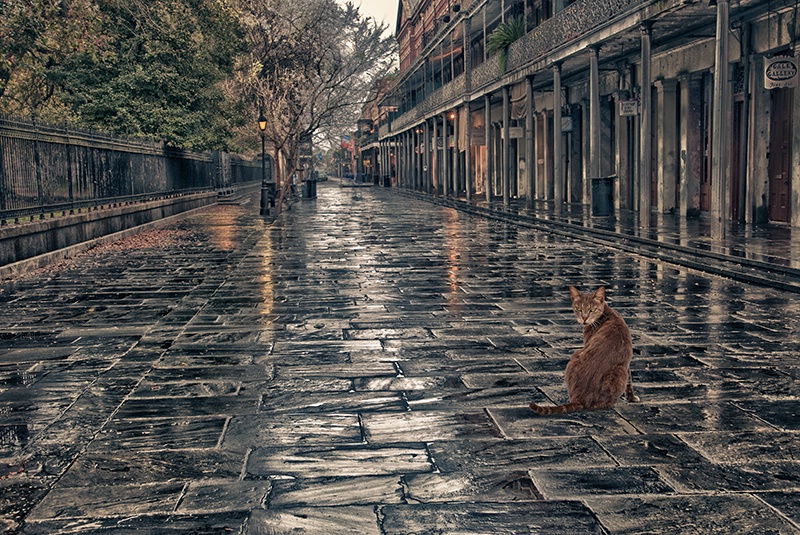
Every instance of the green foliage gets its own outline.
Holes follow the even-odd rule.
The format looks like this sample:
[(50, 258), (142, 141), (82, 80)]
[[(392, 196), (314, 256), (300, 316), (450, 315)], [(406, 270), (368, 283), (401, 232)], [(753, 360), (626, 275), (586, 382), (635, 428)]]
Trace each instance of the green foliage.
[(156, 137), (172, 145), (195, 149), (217, 149), (225, 146), (237, 116), (223, 94), (221, 84), (232, 71), (234, 55), (239, 52), (241, 40), (237, 21), (215, 1), (191, 0), (162, 0), (157, 2), (106, 2), (101, 7), (107, 21), (108, 42), (102, 56), (79, 55), (58, 71), (62, 99), (70, 105), (82, 125), (133, 136)]
[(24, 116), (40, 116), (50, 108), (60, 108), (52, 102), (57, 85), (53, 77), (54, 70), (68, 61), (77, 54), (96, 55), (101, 46), (103, 20), (93, 0), (74, 0), (55, 2), (51, 0), (0, 0), (0, 113)]
[(489, 36), (487, 40), (487, 50), (491, 53), (496, 52), (500, 52), (500, 68), (505, 73), (506, 67), (508, 46), (525, 35), (526, 27), (524, 18), (521, 16), (511, 18), (507, 21), (499, 25)]

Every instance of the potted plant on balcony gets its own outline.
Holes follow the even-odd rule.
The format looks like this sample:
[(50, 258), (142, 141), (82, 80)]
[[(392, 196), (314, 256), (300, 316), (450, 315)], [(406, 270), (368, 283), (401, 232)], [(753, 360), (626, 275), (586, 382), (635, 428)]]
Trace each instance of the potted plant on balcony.
[(489, 36), (487, 40), (487, 48), (490, 53), (499, 52), (500, 55), (499, 60), (501, 72), (505, 72), (507, 63), (507, 57), (508, 47), (514, 42), (524, 36), (525, 32), (525, 19), (521, 16), (516, 16), (500, 24)]

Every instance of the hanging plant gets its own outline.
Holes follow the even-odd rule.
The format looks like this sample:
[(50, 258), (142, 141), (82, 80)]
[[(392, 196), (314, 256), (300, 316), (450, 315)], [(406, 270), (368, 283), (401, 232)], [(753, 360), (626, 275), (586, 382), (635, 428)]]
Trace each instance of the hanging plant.
[(487, 48), (490, 53), (499, 52), (500, 56), (499, 60), (501, 72), (505, 72), (506, 68), (508, 48), (511, 44), (525, 35), (526, 26), (523, 16), (517, 16), (511, 18), (507, 21), (500, 24), (489, 36), (487, 40)]

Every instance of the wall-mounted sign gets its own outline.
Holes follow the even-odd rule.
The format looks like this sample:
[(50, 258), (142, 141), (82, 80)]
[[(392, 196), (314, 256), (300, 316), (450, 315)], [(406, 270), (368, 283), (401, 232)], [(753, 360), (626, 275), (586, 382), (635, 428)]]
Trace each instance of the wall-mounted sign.
[(778, 56), (771, 58), (765, 58), (765, 73), (764, 77), (765, 83), (765, 89), (788, 88), (798, 87), (798, 68), (796, 58), (784, 56)]
[(635, 116), (639, 114), (639, 99), (629, 99), (627, 100), (619, 100), (620, 112), (620, 116)]
[[(523, 127), (509, 127), (509, 139), (519, 139), (523, 137), (523, 131), (524, 131)], [(504, 131), (502, 127), (499, 130), (501, 140), (504, 139)]]
[(561, 121), (561, 133), (568, 132), (573, 132), (573, 120), (572, 116), (562, 116)]

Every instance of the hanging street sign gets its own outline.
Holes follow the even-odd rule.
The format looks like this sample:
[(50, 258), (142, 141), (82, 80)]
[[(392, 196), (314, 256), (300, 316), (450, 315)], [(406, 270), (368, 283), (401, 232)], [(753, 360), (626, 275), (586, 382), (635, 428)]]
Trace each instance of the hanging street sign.
[(629, 99), (627, 100), (620, 100), (619, 103), (620, 108), (619, 109), (620, 116), (635, 116), (639, 114), (639, 99)]
[(765, 82), (765, 89), (788, 88), (798, 87), (798, 68), (796, 58), (785, 56), (777, 56), (772, 58), (765, 58), (765, 74), (764, 78)]

